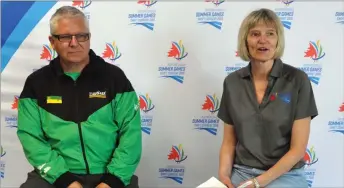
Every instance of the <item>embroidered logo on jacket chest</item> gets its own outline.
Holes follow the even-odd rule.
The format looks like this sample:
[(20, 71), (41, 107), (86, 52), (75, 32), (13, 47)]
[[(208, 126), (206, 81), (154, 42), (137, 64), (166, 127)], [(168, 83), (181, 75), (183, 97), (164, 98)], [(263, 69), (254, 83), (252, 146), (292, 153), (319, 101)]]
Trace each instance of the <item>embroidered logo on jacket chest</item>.
[(106, 91), (97, 91), (95, 92), (89, 92), (89, 98), (106, 98)]

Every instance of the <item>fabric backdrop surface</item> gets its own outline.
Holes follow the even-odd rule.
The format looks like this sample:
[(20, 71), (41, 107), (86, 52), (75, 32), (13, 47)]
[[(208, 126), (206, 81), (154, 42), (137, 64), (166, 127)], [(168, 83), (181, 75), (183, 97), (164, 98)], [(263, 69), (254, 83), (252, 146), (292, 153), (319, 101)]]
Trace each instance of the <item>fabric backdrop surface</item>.
[(216, 117), (221, 98), (223, 81), (228, 74), (248, 64), (238, 58), (236, 52), (238, 30), (243, 19), (250, 11), (260, 8), (269, 8), (275, 11), (283, 22), (286, 40), (286, 48), (282, 61), (299, 68), (306, 72), (311, 80), (320, 115), (312, 121), (310, 138), (308, 148), (305, 154), (307, 179), (310, 187), (344, 187), (344, 37), (344, 1), (316, 1), (312, 2), (287, 0), (255, 1), (235, 1), (227, 2), (223, 0), (189, 1), (168, 1), (140, 0), (138, 1), (63, 1), (1, 2), (1, 141), (0, 180), (1, 187), (18, 187), (26, 178), (27, 174), (32, 168), (26, 160), (16, 134), (17, 122), (17, 101), (27, 76), (39, 68), (46, 65), (57, 55), (48, 43), (49, 19), (56, 9), (63, 5), (70, 5), (80, 8), (88, 17), (92, 34), (91, 43), (92, 49), (109, 63), (117, 65), (124, 70), (138, 94), (142, 116), (143, 156), (136, 173), (139, 177), (141, 187), (196, 187), (210, 177), (217, 176), (219, 150), (223, 133), (223, 123)]

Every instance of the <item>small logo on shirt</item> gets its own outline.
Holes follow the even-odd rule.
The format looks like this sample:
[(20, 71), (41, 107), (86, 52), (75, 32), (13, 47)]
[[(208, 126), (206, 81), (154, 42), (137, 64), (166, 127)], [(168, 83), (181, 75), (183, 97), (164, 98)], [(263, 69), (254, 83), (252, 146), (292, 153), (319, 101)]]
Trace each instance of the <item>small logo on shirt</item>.
[(40, 171), (40, 174), (44, 177), (47, 175), (48, 171), (52, 170), (51, 169), (51, 167), (49, 166), (45, 163), (41, 165), (36, 168)]
[(96, 91), (98, 92), (89, 92), (89, 98), (106, 98), (106, 91), (102, 92), (100, 91)]
[(286, 103), (290, 103), (291, 101), (291, 97), (290, 93), (281, 93), (275, 92), (277, 93), (272, 93), (270, 97), (270, 101), (276, 101), (274, 100), (279, 99)]
[(62, 97), (60, 96), (47, 96), (47, 104), (62, 104)]

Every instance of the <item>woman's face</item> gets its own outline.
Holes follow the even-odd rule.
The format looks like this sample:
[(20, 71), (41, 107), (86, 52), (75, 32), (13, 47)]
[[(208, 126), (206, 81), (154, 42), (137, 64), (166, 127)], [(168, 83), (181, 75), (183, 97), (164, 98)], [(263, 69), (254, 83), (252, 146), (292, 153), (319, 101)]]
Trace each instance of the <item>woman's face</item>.
[(247, 38), (247, 45), (250, 56), (251, 59), (255, 61), (264, 62), (273, 59), (278, 41), (278, 38), (277, 33), (275, 27), (268, 25), (264, 23), (259, 23), (261, 24), (258, 24), (254, 27), (250, 29)]

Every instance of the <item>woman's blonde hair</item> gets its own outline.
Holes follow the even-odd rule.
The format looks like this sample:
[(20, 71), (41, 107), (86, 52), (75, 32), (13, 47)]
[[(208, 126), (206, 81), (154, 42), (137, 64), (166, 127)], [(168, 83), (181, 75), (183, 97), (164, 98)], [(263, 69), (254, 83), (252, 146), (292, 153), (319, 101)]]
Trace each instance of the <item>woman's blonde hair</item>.
[(247, 37), (250, 30), (252, 28), (258, 24), (260, 23), (264, 23), (268, 25), (272, 24), (275, 28), (277, 33), (278, 39), (276, 49), (274, 56), (274, 59), (279, 58), (283, 56), (285, 46), (284, 31), (283, 25), (280, 20), (278, 16), (275, 13), (275, 12), (269, 9), (262, 8), (251, 12), (243, 21), (240, 27), (238, 35), (238, 44), (237, 48), (239, 57), (243, 60), (246, 61), (250, 61), (250, 56), (247, 45)]

